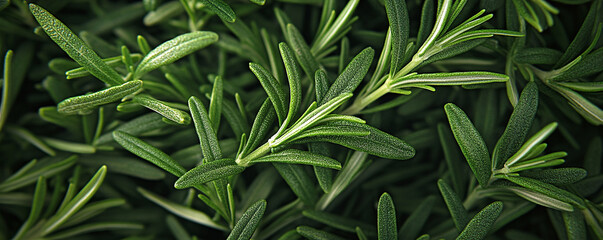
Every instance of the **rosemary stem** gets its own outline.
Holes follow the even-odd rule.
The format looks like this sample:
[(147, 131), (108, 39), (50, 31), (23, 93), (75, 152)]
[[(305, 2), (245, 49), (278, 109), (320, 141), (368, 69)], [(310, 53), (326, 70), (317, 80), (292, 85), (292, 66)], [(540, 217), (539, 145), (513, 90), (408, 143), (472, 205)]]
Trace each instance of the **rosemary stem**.
[(269, 143), (265, 143), (246, 156), (242, 158), (238, 158), (234, 161), (240, 166), (248, 167), (250, 162), (255, 159), (263, 156), (269, 153), (271, 149)]

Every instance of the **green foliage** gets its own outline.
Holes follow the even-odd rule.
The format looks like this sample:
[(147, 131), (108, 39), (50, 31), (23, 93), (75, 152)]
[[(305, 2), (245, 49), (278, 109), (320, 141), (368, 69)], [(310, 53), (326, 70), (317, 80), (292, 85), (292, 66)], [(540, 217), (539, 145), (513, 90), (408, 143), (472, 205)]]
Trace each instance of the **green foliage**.
[(0, 1), (0, 49), (2, 70), (0, 112), (0, 239), (471, 239), (603, 239), (601, 151), (603, 49), (600, 40), (603, 29), (601, 0), (475, 0), (402, 1), (398, 0), (273, 0), (182, 0), (174, 1), (142, 0), (128, 3), (114, 0), (66, 1)]

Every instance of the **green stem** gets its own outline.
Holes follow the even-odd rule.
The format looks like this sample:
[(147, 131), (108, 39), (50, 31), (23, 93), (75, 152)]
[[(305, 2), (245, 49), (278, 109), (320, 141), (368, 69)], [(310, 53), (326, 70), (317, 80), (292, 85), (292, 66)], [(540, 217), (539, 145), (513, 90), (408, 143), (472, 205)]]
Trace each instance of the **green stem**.
[(267, 154), (270, 152), (271, 148), (269, 143), (265, 143), (246, 156), (242, 158), (238, 158), (234, 161), (240, 166), (248, 167), (249, 166), (251, 161)]
[(384, 95), (391, 91), (391, 82), (395, 79), (402, 77), (408, 74), (417, 67), (424, 61), (424, 57), (418, 57), (418, 55), (415, 55), (410, 62), (406, 65), (392, 77), (391, 75), (380, 87), (368, 94), (362, 95), (357, 98), (352, 105), (342, 112), (342, 114), (349, 115), (356, 115), (360, 113), (363, 109)]

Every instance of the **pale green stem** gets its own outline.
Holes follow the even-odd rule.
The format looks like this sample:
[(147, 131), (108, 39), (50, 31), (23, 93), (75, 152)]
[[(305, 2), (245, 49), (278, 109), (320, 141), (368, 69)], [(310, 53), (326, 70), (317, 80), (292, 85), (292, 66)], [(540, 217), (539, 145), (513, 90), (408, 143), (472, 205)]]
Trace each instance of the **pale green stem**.
[(237, 164), (237, 165), (241, 166), (248, 167), (251, 161), (258, 158), (270, 153), (271, 148), (269, 143), (265, 143), (246, 156), (242, 158), (238, 158), (235, 160)]

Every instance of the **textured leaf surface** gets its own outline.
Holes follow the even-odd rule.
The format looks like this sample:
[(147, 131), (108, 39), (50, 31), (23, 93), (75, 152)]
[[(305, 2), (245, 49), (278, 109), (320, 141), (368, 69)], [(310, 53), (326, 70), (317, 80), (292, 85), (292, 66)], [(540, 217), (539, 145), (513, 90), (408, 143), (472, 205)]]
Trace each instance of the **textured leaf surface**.
[(445, 105), (446, 114), (448, 118), (452, 131), (459, 146), (471, 168), (478, 181), (481, 186), (487, 186), (491, 174), (490, 165), (490, 158), (488, 150), (482, 138), (463, 110), (451, 103)]
[(237, 222), (227, 239), (228, 240), (247, 240), (251, 238), (254, 232), (258, 226), (263, 215), (266, 207), (266, 200), (260, 200), (247, 209), (245, 212)]
[(183, 175), (175, 182), (174, 187), (180, 189), (191, 187), (219, 179), (224, 178), (238, 174), (244, 171), (245, 167), (238, 166), (233, 159), (221, 159), (210, 162), (204, 163), (190, 170)]
[(92, 50), (65, 25), (44, 9), (34, 4), (29, 4), (30, 10), (36, 19), (41, 25), (44, 30), (53, 41), (60, 47), (73, 59), (85, 68), (93, 75), (102, 81), (110, 85), (117, 85), (123, 83), (123, 80), (119, 74), (102, 61), (102, 59)]

